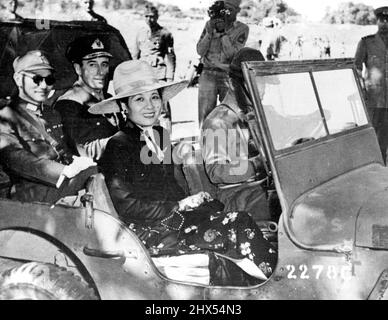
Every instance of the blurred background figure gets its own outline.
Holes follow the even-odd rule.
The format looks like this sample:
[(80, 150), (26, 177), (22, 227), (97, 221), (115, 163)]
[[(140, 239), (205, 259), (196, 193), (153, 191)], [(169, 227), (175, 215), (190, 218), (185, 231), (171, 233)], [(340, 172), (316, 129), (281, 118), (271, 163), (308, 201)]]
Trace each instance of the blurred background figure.
[(277, 35), (276, 37), (271, 40), (267, 49), (267, 51), (266, 56), (267, 60), (278, 60), (283, 57), (283, 58), (287, 58), (288, 55), (289, 57), (289, 52), (286, 52), (285, 47), (286, 49), (286, 43), (289, 41), (282, 35)]
[(312, 44), (312, 48), (313, 58), (315, 59), (319, 59), (323, 57), (323, 50), (322, 43), (322, 39), (315, 36)]
[(340, 57), (342, 57), (342, 58), (346, 56), (346, 49), (345, 42), (342, 42), (341, 44), (340, 53)]
[(324, 53), (323, 57), (326, 58), (331, 58), (331, 48), (330, 39), (326, 36), (324, 41), (323, 42), (323, 53)]
[(94, 9), (94, 0), (78, 0), (77, 7), (79, 7), (79, 11), (78, 9), (76, 13), (76, 18), (80, 20), (93, 21), (98, 21), (102, 22), (107, 23), (107, 20), (103, 17), (95, 12)]
[(299, 59), (303, 59), (304, 54), (303, 49), (304, 44), (304, 40), (302, 35), (299, 35), (295, 43), (295, 50), (296, 58)]
[(6, 0), (1, 2), (0, 7), (0, 21), (18, 20), (22, 20), (24, 18), (22, 17), (16, 13), (18, 6), (18, 1), (16, 0)]

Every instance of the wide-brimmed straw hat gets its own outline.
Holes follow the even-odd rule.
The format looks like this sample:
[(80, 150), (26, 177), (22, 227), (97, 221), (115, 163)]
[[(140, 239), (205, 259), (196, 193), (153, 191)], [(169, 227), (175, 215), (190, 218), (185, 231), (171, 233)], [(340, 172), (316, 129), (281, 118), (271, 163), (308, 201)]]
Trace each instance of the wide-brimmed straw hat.
[(120, 108), (116, 100), (125, 98), (149, 91), (160, 89), (162, 89), (162, 98), (165, 102), (172, 98), (181, 91), (188, 85), (188, 81), (170, 82), (163, 82), (158, 80), (153, 68), (146, 62), (137, 60), (129, 60), (118, 65), (114, 73), (113, 84), (115, 95), (110, 98), (96, 104), (89, 108), (89, 112), (93, 114), (100, 114), (120, 112)]

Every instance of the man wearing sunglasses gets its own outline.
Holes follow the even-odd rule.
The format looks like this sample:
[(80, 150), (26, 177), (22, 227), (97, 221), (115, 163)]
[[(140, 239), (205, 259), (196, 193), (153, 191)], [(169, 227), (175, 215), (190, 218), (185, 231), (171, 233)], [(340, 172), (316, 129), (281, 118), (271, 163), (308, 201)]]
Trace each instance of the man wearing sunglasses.
[(96, 172), (95, 164), (91, 159), (83, 157), (73, 157), (64, 146), (51, 135), (51, 129), (54, 125), (51, 118), (44, 117), (48, 113), (43, 104), (46, 102), (54, 84), (53, 68), (41, 51), (36, 50), (27, 52), (24, 56), (17, 57), (13, 62), (14, 74), (14, 79), (19, 91), (18, 99), (8, 100), (7, 104), (0, 109), (0, 161), (11, 178), (12, 186), (9, 196), (14, 199), (26, 202), (36, 201), (49, 203), (53, 203), (66, 196), (75, 195), (83, 188), (88, 177)]
[(355, 64), (361, 78), (364, 82), (366, 104), (371, 122), (376, 132), (384, 162), (386, 163), (388, 144), (388, 6), (376, 8), (375, 13), (377, 21), (378, 30), (376, 34), (369, 35), (361, 39), (358, 45), (355, 57)]
[(68, 47), (66, 53), (66, 57), (72, 64), (78, 78), (71, 88), (62, 95), (58, 99), (53, 108), (60, 113), (62, 120), (66, 144), (74, 154), (87, 156), (97, 161), (101, 158), (102, 154), (109, 139), (117, 132), (123, 120), (121, 114), (107, 115), (94, 115), (89, 113), (88, 109), (96, 103), (108, 98), (106, 91), (108, 82), (110, 62), (112, 55), (109, 51), (109, 40), (102, 37), (91, 35), (87, 35), (75, 39)]

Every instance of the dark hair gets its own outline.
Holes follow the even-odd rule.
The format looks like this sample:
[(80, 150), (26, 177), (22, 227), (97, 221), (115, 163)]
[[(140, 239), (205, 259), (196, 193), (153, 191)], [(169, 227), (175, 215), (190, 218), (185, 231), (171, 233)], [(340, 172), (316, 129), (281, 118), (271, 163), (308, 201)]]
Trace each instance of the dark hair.
[[(126, 106), (128, 103), (128, 99), (129, 97), (130, 96), (119, 99), (116, 100), (117, 104), (121, 107), (120, 103), (124, 103)], [(162, 98), (163, 89), (161, 88), (157, 89), (158, 92), (160, 97)]]
[(144, 15), (146, 16), (151, 14), (157, 16), (159, 16), (158, 10), (155, 6), (151, 5), (146, 4), (145, 9), (146, 7)]

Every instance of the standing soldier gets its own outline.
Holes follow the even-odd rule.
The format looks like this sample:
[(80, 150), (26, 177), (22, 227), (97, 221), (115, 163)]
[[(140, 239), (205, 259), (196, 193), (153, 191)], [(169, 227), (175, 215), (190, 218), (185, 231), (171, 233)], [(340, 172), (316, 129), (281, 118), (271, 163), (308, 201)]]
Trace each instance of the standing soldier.
[[(133, 58), (145, 61), (153, 67), (156, 73), (157, 78), (161, 81), (171, 82), (174, 80), (176, 65), (176, 57), (174, 49), (174, 41), (173, 36), (170, 31), (163, 27), (158, 23), (159, 13), (156, 7), (147, 5), (145, 9), (145, 15), (147, 27), (141, 28), (136, 35), (136, 39), (132, 54)], [(160, 124), (168, 130), (171, 130), (171, 112), (169, 104), (167, 102), (160, 118)]]
[(120, 120), (118, 115), (92, 115), (87, 110), (94, 104), (107, 98), (106, 89), (109, 71), (109, 63), (112, 56), (109, 52), (108, 42), (99, 36), (89, 35), (77, 38), (69, 45), (66, 54), (67, 58), (73, 65), (75, 71), (78, 76), (77, 80), (69, 90), (59, 97), (54, 107), (60, 114), (62, 118), (65, 141), (73, 153), (89, 157), (95, 160), (99, 160), (110, 137), (118, 131)]
[(235, 54), (245, 46), (249, 32), (249, 27), (243, 23), (236, 20), (240, 8), (241, 0), (226, 0), (224, 1), (217, 1), (209, 9), (210, 20), (206, 24), (201, 36), (197, 44), (197, 51), (201, 58), (203, 65), (203, 71), (199, 80), (199, 97), (198, 102), (199, 124), (201, 128), (204, 119), (217, 105), (217, 96), (220, 102), (225, 96), (228, 89), (228, 76), (229, 66)]
[(360, 76), (364, 79), (364, 85), (366, 92), (366, 102), (370, 119), (377, 135), (384, 162), (386, 163), (386, 153), (388, 145), (388, 55), (388, 6), (375, 9), (375, 13), (377, 20), (378, 32), (374, 34), (362, 38), (358, 45), (355, 57), (355, 64)]

